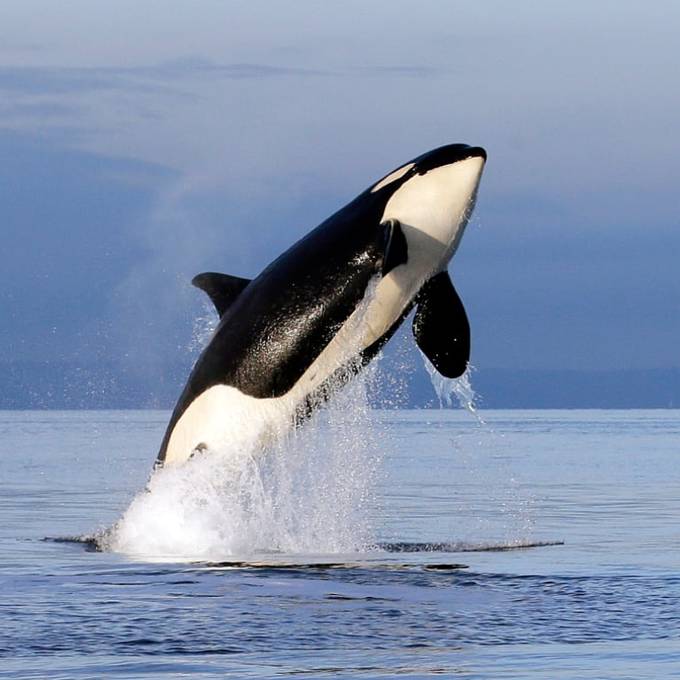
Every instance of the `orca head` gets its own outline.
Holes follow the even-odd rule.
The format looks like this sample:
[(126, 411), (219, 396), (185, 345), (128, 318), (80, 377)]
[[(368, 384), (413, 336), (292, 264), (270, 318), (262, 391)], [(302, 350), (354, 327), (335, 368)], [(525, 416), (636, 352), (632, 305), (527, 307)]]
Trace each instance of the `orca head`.
[(445, 266), (457, 247), (474, 205), (478, 186), (486, 159), (485, 149), (461, 144), (452, 144), (435, 149), (420, 156), (390, 173), (369, 189), (369, 194), (384, 196), (385, 204), (382, 220), (397, 220), (402, 226), (409, 242), (418, 241), (425, 247), (425, 243), (432, 244), (426, 249), (433, 253), (440, 250), (441, 260), (435, 266)]

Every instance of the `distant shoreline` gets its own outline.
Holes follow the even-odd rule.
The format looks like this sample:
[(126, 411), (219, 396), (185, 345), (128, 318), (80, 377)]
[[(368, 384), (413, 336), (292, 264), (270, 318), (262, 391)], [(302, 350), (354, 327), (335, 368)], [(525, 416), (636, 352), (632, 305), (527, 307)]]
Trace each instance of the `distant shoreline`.
[[(191, 367), (177, 364), (145, 366), (143, 371), (113, 364), (79, 365), (72, 362), (0, 362), (0, 410), (110, 410), (171, 409)], [(680, 368), (664, 369), (591, 371), (549, 370), (479, 369), (472, 372), (472, 384), (477, 395), (476, 406), (482, 410), (505, 409), (680, 409)], [(373, 407), (386, 409), (439, 408), (439, 400), (420, 361), (400, 362), (387, 355), (381, 362), (378, 377), (370, 384), (369, 401)]]

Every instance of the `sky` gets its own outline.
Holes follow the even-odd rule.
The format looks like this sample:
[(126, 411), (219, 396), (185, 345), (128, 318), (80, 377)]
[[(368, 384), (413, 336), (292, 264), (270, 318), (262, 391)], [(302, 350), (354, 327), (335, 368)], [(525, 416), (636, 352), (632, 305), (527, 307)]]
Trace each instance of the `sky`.
[(473, 364), (478, 368), (609, 370), (680, 367), (680, 190), (679, 2), (581, 2), (265, 2), (120, 0), (110, 3), (4, 0), (0, 7), (0, 219), (3, 258), (0, 270), (0, 349), (4, 361), (114, 361), (155, 378), (165, 364), (186, 356), (207, 303), (188, 283), (194, 274), (210, 269), (253, 278), (282, 251), (388, 171), (432, 148), (457, 141), (486, 147), (488, 159), (475, 213), (450, 269), (473, 326)]

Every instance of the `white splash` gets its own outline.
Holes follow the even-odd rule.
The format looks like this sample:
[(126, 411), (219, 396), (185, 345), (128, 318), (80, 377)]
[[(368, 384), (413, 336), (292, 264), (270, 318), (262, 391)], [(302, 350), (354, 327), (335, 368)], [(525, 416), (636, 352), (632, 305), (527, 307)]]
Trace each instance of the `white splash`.
[(153, 474), (145, 490), (138, 494), (122, 517), (100, 543), (102, 548), (145, 559), (164, 560), (211, 560), (242, 558), (269, 553), (327, 553), (352, 552), (365, 549), (374, 542), (371, 520), (376, 497), (375, 488), (381, 456), (366, 394), (366, 385), (374, 373), (370, 371), (353, 381), (303, 427), (292, 430), (263, 452), (254, 441), (249, 450), (241, 441), (231, 450), (213, 451), (196, 457), (183, 465), (160, 469)]

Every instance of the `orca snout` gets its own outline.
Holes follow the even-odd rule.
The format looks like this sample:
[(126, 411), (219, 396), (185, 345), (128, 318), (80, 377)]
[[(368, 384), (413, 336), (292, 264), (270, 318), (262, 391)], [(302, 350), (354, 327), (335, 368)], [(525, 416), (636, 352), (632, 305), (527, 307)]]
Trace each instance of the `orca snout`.
[(472, 146), (465, 144), (450, 144), (433, 150), (416, 159), (415, 163), (418, 173), (421, 174), (433, 169), (463, 161), (473, 158), (481, 158), (483, 163), (486, 161), (487, 155), (485, 149), (479, 146)]
[(467, 157), (477, 157), (482, 158), (485, 163), (487, 159), (487, 154), (485, 149), (476, 145), (475, 147), (470, 147)]
[[(485, 162), (487, 157), (486, 150), (480, 146), (460, 145), (450, 145), (453, 147), (449, 153), (451, 154), (452, 158), (450, 162), (454, 162), (466, 160), (473, 158), (482, 158)], [(444, 147), (445, 150), (450, 147)]]

